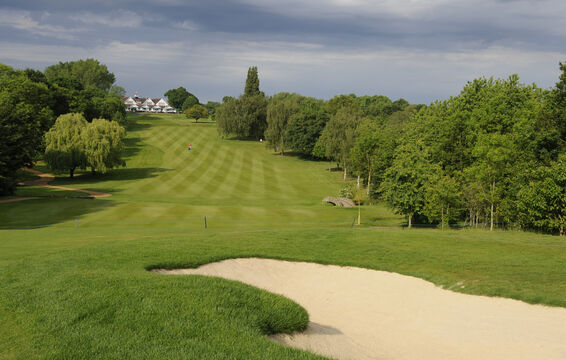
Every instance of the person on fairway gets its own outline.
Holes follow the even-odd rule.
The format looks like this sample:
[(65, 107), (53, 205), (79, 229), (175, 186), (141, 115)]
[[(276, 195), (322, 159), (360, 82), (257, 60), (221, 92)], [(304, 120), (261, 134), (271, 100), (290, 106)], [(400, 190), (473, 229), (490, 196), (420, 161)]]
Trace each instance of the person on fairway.
[(189, 143), (188, 150), (190, 151), (192, 147), (191, 143), (190, 145)]

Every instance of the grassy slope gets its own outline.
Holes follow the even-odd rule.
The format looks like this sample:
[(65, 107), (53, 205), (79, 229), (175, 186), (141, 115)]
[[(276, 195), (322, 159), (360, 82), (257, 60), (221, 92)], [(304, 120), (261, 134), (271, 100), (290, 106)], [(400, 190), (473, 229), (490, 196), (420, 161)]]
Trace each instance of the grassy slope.
[[(258, 256), (361, 266), (415, 275), (457, 291), (518, 298), (535, 303), (566, 306), (566, 243), (557, 237), (513, 232), (456, 231), (349, 228), (356, 211), (321, 205), (320, 198), (337, 192), (339, 175), (325, 172), (326, 164), (273, 155), (260, 143), (220, 140), (212, 124), (188, 124), (181, 116), (141, 117), (129, 133), (128, 167), (97, 178), (86, 175), (73, 180), (58, 178), (57, 183), (111, 192), (112, 198), (92, 200), (68, 199), (44, 199), (0, 205), (0, 217), (4, 228), (23, 228), (27, 224), (52, 226), (30, 230), (0, 230), (0, 321), (0, 358), (257, 358), (316, 358), (312, 355), (272, 344), (260, 334), (301, 329), (307, 320), (304, 310), (286, 299), (234, 282), (197, 276), (167, 277), (146, 272), (151, 267), (195, 266), (218, 259), (243, 256)], [(399, 220), (379, 206), (363, 210), (377, 224), (399, 224)], [(210, 228), (203, 230), (202, 216), (207, 215)], [(189, 142), (194, 146), (190, 153), (185, 149)]]

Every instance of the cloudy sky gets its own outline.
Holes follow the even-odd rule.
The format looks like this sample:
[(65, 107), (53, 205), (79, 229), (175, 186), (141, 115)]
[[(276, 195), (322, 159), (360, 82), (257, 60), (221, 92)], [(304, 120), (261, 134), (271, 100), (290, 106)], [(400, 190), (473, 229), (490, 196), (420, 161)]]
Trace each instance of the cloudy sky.
[(516, 72), (525, 83), (534, 83), (544, 88), (552, 87), (559, 77), (558, 63), (566, 60), (566, 1), (562, 0), (155, 0), (93, 0), (0, 0), (0, 62), (18, 68), (30, 67), (43, 70), (46, 66), (62, 61), (95, 58), (107, 65), (117, 78), (117, 82), (131, 94), (136, 91), (145, 96), (161, 96), (167, 89), (184, 86), (202, 101), (219, 100), (224, 96), (242, 94), (248, 66), (258, 65), (262, 90), (269, 94), (285, 91), (327, 99), (342, 92), (363, 95), (383, 94), (393, 99), (402, 97), (413, 103), (426, 103), (456, 95), (467, 81), (482, 76), (506, 77)]

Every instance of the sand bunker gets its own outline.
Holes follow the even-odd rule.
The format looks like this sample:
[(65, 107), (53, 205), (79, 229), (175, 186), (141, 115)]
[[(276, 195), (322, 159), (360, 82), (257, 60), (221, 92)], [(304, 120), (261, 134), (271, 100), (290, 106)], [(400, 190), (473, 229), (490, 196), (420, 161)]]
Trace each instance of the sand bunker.
[(328, 266), (310, 263), (251, 258), (220, 261), (194, 269), (154, 271), (165, 274), (196, 274), (216, 276), (241, 281), (293, 299), (308, 311), (311, 323), (305, 332), (292, 335), (278, 335), (271, 337), (275, 341), (323, 355), (343, 359), (566, 359), (566, 309), (527, 304), (516, 300), (467, 295), (442, 289), (424, 280), (398, 274), (351, 267)]

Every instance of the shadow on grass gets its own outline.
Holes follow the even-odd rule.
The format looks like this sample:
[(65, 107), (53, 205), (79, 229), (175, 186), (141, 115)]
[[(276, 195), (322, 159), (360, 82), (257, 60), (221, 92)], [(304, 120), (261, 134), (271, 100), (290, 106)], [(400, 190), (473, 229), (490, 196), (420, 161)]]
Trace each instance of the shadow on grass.
[(124, 142), (124, 147), (123, 158), (127, 159), (135, 156), (140, 152), (142, 148), (142, 143), (141, 145), (142, 139), (139, 137), (132, 137), (124, 139), (123, 144)]
[(160, 168), (121, 168), (117, 169), (114, 169), (104, 174), (99, 173), (93, 174), (87, 171), (77, 174), (74, 178), (64, 177), (58, 177), (49, 184), (56, 185), (62, 185), (85, 184), (90, 184), (98, 182), (113, 181), (123, 181), (143, 179), (155, 177), (163, 172), (170, 171), (170, 169)]
[(49, 199), (39, 199), (10, 203), (6, 203), (0, 204), (0, 229), (30, 229), (49, 226), (79, 218), (87, 214), (104, 210), (115, 205), (114, 201), (95, 199), (67, 199), (51, 198)]

